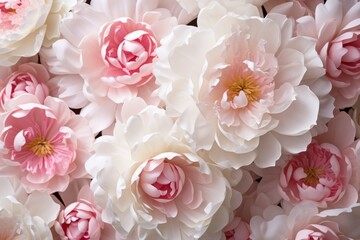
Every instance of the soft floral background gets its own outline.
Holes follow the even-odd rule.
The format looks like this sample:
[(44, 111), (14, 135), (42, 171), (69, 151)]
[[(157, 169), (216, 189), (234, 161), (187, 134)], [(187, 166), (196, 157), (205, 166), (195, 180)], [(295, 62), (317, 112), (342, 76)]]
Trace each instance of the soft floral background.
[(32, 0), (0, 0), (0, 239), (60, 240), (166, 239), (183, 240), (331, 240), (360, 240), (360, 176), (360, 36), (360, 2), (356, 0)]

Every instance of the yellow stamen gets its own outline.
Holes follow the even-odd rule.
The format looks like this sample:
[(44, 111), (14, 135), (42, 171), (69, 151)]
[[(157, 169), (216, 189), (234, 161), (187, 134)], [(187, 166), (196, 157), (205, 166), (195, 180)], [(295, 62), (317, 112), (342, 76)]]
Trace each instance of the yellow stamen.
[(316, 186), (319, 182), (319, 176), (320, 176), (324, 173), (324, 169), (317, 168), (313, 168), (309, 167), (310, 168), (305, 169), (305, 174), (307, 175), (304, 181), (305, 184), (309, 186), (316, 187)]
[(256, 85), (252, 76), (248, 76), (246, 77), (240, 77), (235, 79), (228, 87), (228, 96), (230, 100), (232, 100), (237, 96), (239, 95), (240, 91), (243, 91), (245, 94), (249, 103), (256, 101), (260, 98), (260, 90), (258, 86)]
[(30, 150), (36, 155), (40, 157), (43, 157), (53, 152), (53, 146), (47, 141), (40, 137), (35, 137), (37, 138), (32, 139), (27, 145)]

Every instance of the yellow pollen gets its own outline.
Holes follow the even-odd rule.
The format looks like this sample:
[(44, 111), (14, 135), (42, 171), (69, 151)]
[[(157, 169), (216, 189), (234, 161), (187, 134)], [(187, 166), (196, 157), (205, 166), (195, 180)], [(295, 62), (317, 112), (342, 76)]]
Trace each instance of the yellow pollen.
[(236, 78), (234, 82), (231, 83), (228, 87), (228, 97), (232, 100), (237, 96), (239, 95), (240, 91), (243, 91), (245, 94), (249, 103), (256, 101), (260, 98), (260, 90), (258, 86), (256, 85), (252, 76), (248, 76), (246, 77), (242, 77)]
[(319, 176), (321, 176), (324, 172), (324, 170), (319, 168), (312, 168), (308, 167), (310, 168), (305, 169), (305, 174), (307, 175), (304, 181), (305, 184), (309, 186), (316, 187), (316, 186), (319, 182)]
[(53, 152), (53, 146), (47, 141), (40, 137), (37, 137), (33, 139), (28, 143), (27, 144), (28, 148), (36, 155), (40, 157), (43, 157)]

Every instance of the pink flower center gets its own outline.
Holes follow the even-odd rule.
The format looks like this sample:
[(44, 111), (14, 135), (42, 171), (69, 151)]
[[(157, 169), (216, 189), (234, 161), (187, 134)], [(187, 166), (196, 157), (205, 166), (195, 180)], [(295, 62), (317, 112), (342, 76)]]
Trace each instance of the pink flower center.
[[(148, 24), (140, 22), (136, 23), (131, 18), (121, 18), (104, 26), (100, 35), (100, 43), (103, 60), (110, 68), (107, 75), (115, 77), (122, 76), (126, 76), (126, 78), (118, 81), (124, 84), (129, 85), (137, 84), (138, 85), (144, 84), (152, 75), (152, 67), (153, 61), (157, 56), (155, 52), (157, 45), (156, 39)], [(139, 76), (133, 76), (137, 74)]]
[[(280, 185), (288, 197), (292, 198), (296, 201), (309, 200), (320, 202), (324, 201), (331, 202), (336, 201), (343, 189), (343, 168), (346, 169), (344, 160), (326, 148), (323, 147), (316, 143), (311, 143), (305, 152), (301, 152), (288, 161), (282, 171), (280, 181)], [(326, 147), (335, 148), (335, 146), (328, 144)]]
[(22, 72), (15, 72), (8, 77), (6, 86), (0, 91), (0, 106), (3, 107), (5, 103), (13, 98), (23, 95), (24, 93), (28, 93), (32, 94), (36, 96), (40, 102), (43, 102), (45, 98), (49, 95), (49, 89), (46, 84), (38, 82), (35, 76), (30, 73)]
[(182, 189), (185, 180), (185, 176), (183, 170), (179, 167), (169, 162), (162, 160), (149, 160), (146, 165), (143, 169), (140, 175), (140, 183), (144, 192), (150, 197), (155, 200), (161, 202), (168, 202), (174, 199), (178, 196)]
[(332, 153), (318, 145), (314, 143), (309, 145), (307, 151), (300, 153), (296, 155), (290, 160), (289, 164), (291, 164), (294, 169), (302, 169), (305, 175), (299, 179), (300, 182), (312, 187), (316, 187), (316, 186), (321, 178), (325, 178), (332, 179), (336, 178), (335, 172), (333, 170), (332, 159), (338, 159), (338, 157)]
[(101, 226), (96, 222), (97, 212), (93, 207), (92, 204), (84, 200), (80, 200), (79, 202), (75, 202), (68, 206), (63, 213), (65, 214), (67, 210), (75, 206), (75, 207), (72, 211), (67, 213), (67, 215), (62, 216), (60, 215), (61, 220), (62, 224), (61, 225), (62, 229), (66, 236), (71, 238), (78, 239), (91, 239), (91, 231), (95, 231)]
[(235, 234), (235, 229), (231, 229), (233, 230), (226, 231), (225, 234), (226, 239), (233, 239)]
[(11, 29), (17, 26), (21, 22), (22, 18), (22, 17), (16, 15), (22, 15), (24, 5), (29, 5), (23, 3), (23, 0), (11, 0), (9, 1), (1, 2), (0, 5), (0, 31)]

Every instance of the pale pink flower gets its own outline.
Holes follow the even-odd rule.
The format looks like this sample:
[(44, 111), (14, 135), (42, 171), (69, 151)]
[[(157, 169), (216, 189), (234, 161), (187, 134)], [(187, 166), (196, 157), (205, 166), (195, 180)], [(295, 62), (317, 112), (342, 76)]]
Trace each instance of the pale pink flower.
[(323, 0), (268, 0), (264, 5), (267, 12), (284, 14), (288, 17), (291, 17), (295, 19), (295, 20), (301, 17), (306, 16), (313, 16), (317, 5), (324, 2)]
[(71, 0), (67, 1), (57, 0), (46, 1), (42, 0), (2, 0), (0, 4), (0, 66), (9, 66), (14, 64), (22, 57), (29, 57), (38, 53), (43, 43), (48, 46), (50, 46), (52, 41), (60, 36), (59, 27), (59, 23), (61, 19), (71, 8), (78, 0)]
[(124, 125), (119, 123), (115, 126), (114, 135), (99, 137), (95, 144), (95, 153), (86, 164), (86, 168), (93, 177), (91, 187), (99, 204), (104, 208), (103, 220), (113, 225), (124, 239), (137, 239), (141, 238), (154, 239), (198, 239), (208, 231), (215, 234), (220, 233), (230, 220), (232, 205), (240, 204), (242, 195), (234, 194), (228, 182), (219, 169), (206, 163), (203, 158), (195, 153), (186, 142), (182, 131), (176, 128), (172, 119), (165, 115), (165, 111), (152, 106), (148, 106), (137, 114), (129, 117)]
[(9, 177), (0, 177), (0, 183), (1, 187), (0, 194), (0, 239), (23, 240), (52, 240), (53, 238), (50, 230), (58, 214), (60, 207), (59, 205), (55, 203), (49, 195), (44, 193), (34, 192), (27, 195), (18, 179)]
[[(43, 65), (35, 63), (26, 63), (18, 66), (16, 70), (6, 69), (1, 69), (2, 74), (0, 96), (0, 110), (4, 112), (4, 104), (12, 99), (20, 96), (24, 94), (30, 94), (35, 95), (38, 99), (40, 103), (43, 103), (45, 99), (49, 94), (49, 89), (46, 83), (49, 80), (50, 76), (46, 69)], [(7, 70), (8, 74), (3, 74)]]
[(101, 222), (100, 213), (93, 205), (93, 204), (85, 200), (80, 200), (77, 202), (75, 202), (66, 207), (65, 210), (61, 211), (57, 222), (55, 226), (56, 231), (59, 235), (60, 238), (65, 240), (72, 239), (70, 240), (90, 239), (99, 240), (101, 236)]
[(228, 240), (237, 240), (239, 239), (244, 240), (248, 240), (251, 238), (249, 238), (251, 233), (249, 224), (241, 220), (241, 218), (237, 217), (235, 217), (229, 225), (225, 227), (223, 231), (224, 231), (225, 239)]
[(335, 105), (339, 108), (349, 107), (353, 105), (360, 93), (360, 42), (360, 23), (359, 19), (360, 3), (355, 0), (349, 0), (345, 1), (337, 0), (330, 0), (323, 4), (319, 4), (316, 8), (314, 17), (308, 16), (298, 19), (298, 35), (303, 35), (312, 37), (317, 39), (317, 50), (326, 68), (326, 75), (331, 81), (333, 86), (332, 95), (336, 98)]
[[(320, 81), (318, 86), (313, 85), (324, 73), (321, 61), (315, 50), (315, 41), (302, 37), (293, 37), (293, 22), (280, 14), (270, 14), (261, 19), (255, 6), (236, 1), (222, 5), (218, 2), (214, 1), (200, 12), (198, 19), (198, 28), (187, 26), (177, 26), (169, 37), (165, 39), (158, 51), (159, 59), (156, 63), (154, 71), (159, 88), (157, 92), (165, 104), (168, 115), (179, 117), (179, 125), (188, 132), (195, 148), (208, 151), (211, 160), (220, 166), (237, 168), (254, 163), (263, 168), (275, 165), (283, 151), (295, 153), (305, 150), (311, 140), (313, 127), (317, 124), (318, 118), (324, 114), (319, 112), (320, 101), (330, 90), (328, 81)], [(325, 106), (324, 116), (328, 119), (332, 116), (333, 107)]]
[(111, 225), (104, 223), (101, 219), (102, 208), (99, 207), (95, 202), (94, 196), (89, 187), (90, 179), (83, 178), (72, 181), (64, 192), (59, 192), (59, 196), (64, 207), (60, 213), (53, 229), (53, 233), (54, 239), (68, 240), (77, 239), (91, 239), (112, 240), (116, 239), (116, 231)]
[[(195, 16), (196, 15), (198, 15), (202, 8), (206, 7), (212, 0), (177, 0), (182, 7), (189, 13)], [(255, 5), (259, 7), (266, 2), (270, 0), (243, 0), (242, 2), (246, 3), (250, 3)], [(231, 2), (235, 2), (235, 0), (216, 0), (219, 2), (223, 3), (227, 3), (232, 4)], [(234, 7), (236, 5), (235, 3)]]
[(292, 202), (294, 204), (304, 201), (312, 201), (318, 206), (323, 208), (347, 207), (358, 201), (359, 181), (355, 176), (356, 172), (359, 167), (359, 142), (354, 142), (355, 130), (354, 125), (349, 115), (342, 112), (337, 115), (329, 123), (329, 132), (319, 136), (308, 146), (307, 150), (296, 155), (289, 157), (282, 169), (279, 184), (281, 193), (285, 200)]
[[(63, 21), (61, 29), (64, 38), (54, 43), (52, 49), (44, 49), (41, 53), (42, 59), (49, 67), (51, 72), (59, 75), (52, 81), (54, 85), (58, 85), (58, 96), (68, 102), (70, 107), (76, 106), (83, 108), (80, 114), (88, 119), (94, 132), (98, 132), (106, 129), (110, 132), (124, 102), (134, 97), (141, 97), (149, 104), (158, 105), (160, 100), (152, 93), (157, 87), (152, 73), (154, 61), (157, 57), (156, 50), (162, 40), (172, 29), (176, 25), (180, 23), (188, 23), (191, 19), (174, 0), (168, 1), (153, 1), (139, 0), (111, 1), (93, 0), (90, 5), (82, 3), (76, 6), (71, 16)], [(78, 26), (82, 26), (82, 31), (78, 31)], [(71, 63), (66, 56), (71, 56)]]
[[(255, 216), (251, 219), (250, 226), (252, 232), (250, 238), (257, 240), (270, 240), (274, 239), (281, 240), (286, 240), (290, 239), (299, 240), (327, 239), (342, 240), (351, 240), (352, 235), (357, 234), (343, 231), (344, 227), (339, 220), (352, 219), (351, 212), (352, 208), (358, 209), (360, 206), (354, 206), (348, 209), (340, 209), (327, 213), (323, 212), (319, 213), (317, 208), (313, 205), (309, 203), (302, 203), (288, 209), (282, 209), (277, 206), (271, 206), (265, 209), (263, 216)], [(358, 235), (354, 238), (356, 239), (360, 236)]]
[(57, 191), (64, 191), (72, 179), (85, 176), (84, 163), (91, 154), (92, 145), (94, 138), (86, 120), (72, 112), (65, 103), (58, 99), (50, 97), (45, 98), (44, 104), (40, 104), (36, 98), (29, 95), (23, 95), (23, 96), (12, 100), (2, 120), (3, 126), (0, 137), (3, 147), (4, 152), (2, 158), (0, 169), (1, 175), (8, 174), (18, 176), (28, 191), (38, 190), (50, 193)]

